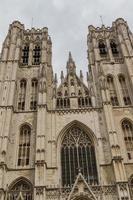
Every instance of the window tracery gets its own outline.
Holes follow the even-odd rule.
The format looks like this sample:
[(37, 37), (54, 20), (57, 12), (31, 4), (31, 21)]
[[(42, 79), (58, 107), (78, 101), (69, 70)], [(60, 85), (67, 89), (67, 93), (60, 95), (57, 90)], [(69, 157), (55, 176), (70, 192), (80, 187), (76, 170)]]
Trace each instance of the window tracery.
[(61, 145), (61, 157), (62, 177), (62, 185), (65, 186), (72, 186), (74, 183), (77, 175), (79, 171), (80, 170), (83, 175), (88, 183), (89, 184), (93, 184), (98, 183), (98, 178), (95, 153), (94, 145), (89, 137), (86, 133), (86, 132), (76, 126), (75, 126), (70, 129), (69, 129), (65, 135)]
[(129, 186), (131, 197), (132, 200), (133, 196), (133, 176), (132, 176), (129, 181)]
[(26, 181), (22, 179), (18, 181), (12, 186), (8, 193), (8, 197), (7, 200), (33, 200), (33, 190), (31, 186), (31, 184), (30, 184)]
[(20, 82), (19, 87), (18, 102), (18, 110), (24, 110), (25, 108), (25, 104), (26, 90), (26, 84), (27, 86), (26, 80), (22, 79)]
[(27, 125), (23, 125), (20, 130), (19, 141), (18, 159), (18, 166), (22, 166), (23, 167), (29, 165), (30, 153), (30, 142), (31, 132), (31, 128)]
[(122, 128), (124, 135), (124, 139), (127, 151), (128, 158), (131, 159), (133, 158), (133, 125), (130, 121), (126, 120), (125, 119), (122, 123)]
[(131, 105), (131, 101), (128, 90), (125, 78), (123, 75), (119, 75), (119, 81), (120, 85), (123, 98), (123, 101), (125, 105)]

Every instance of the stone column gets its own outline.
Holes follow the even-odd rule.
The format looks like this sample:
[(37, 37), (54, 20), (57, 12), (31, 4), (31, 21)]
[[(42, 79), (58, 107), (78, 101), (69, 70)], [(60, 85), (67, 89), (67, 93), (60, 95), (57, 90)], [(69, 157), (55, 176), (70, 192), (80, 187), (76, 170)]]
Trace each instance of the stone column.
[(35, 200), (44, 200), (45, 198), (45, 192), (44, 188), (46, 185), (46, 164), (45, 155), (46, 131), (46, 125), (47, 127), (46, 119), (47, 115), (46, 108), (46, 95), (47, 91), (46, 84), (46, 74), (45, 69), (43, 65), (41, 65), (40, 68), (39, 76), (40, 78), (39, 82), (38, 99), (38, 103), (37, 120), (37, 124), (36, 143), (36, 149), (35, 168), (35, 189), (36, 187), (35, 196)]
[(109, 55), (110, 61), (113, 62), (114, 62), (114, 58), (112, 52), (110, 45), (110, 42), (108, 38), (106, 38), (106, 42)]
[(32, 38), (29, 46), (29, 52), (28, 65), (31, 66), (32, 65), (33, 57), (33, 43)]

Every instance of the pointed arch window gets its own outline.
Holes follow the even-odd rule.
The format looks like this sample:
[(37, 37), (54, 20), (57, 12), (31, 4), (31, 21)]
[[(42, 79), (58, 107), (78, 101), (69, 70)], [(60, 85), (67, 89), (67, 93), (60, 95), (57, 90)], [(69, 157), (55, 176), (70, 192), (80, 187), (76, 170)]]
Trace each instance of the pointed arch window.
[(123, 101), (125, 105), (131, 105), (131, 101), (128, 90), (125, 78), (123, 75), (119, 75), (119, 81), (121, 89), (121, 92), (123, 97)]
[(32, 79), (31, 84), (31, 95), (30, 108), (32, 110), (36, 110), (37, 106), (37, 96), (38, 84), (38, 80), (36, 79)]
[(27, 84), (25, 79), (22, 79), (19, 84), (19, 88), (18, 101), (18, 110), (24, 110), (25, 108), (25, 104), (26, 90), (26, 86)]
[(101, 56), (105, 56), (107, 53), (107, 48), (105, 44), (102, 40), (100, 40), (98, 45), (100, 53)]
[(124, 139), (127, 151), (128, 158), (131, 159), (133, 158), (133, 125), (130, 121), (126, 120), (125, 119), (122, 123), (122, 128), (124, 135)]
[(41, 54), (41, 50), (40, 45), (36, 45), (33, 50), (33, 64), (35, 65), (39, 65), (40, 64)]
[(29, 165), (30, 153), (30, 142), (31, 132), (31, 128), (27, 125), (23, 125), (20, 130), (19, 141), (18, 159), (18, 166), (22, 166), (23, 167)]
[(29, 53), (29, 45), (28, 44), (24, 46), (22, 52), (22, 62), (24, 65), (28, 65)]
[(111, 103), (112, 103), (112, 106), (118, 106), (119, 105), (116, 91), (113, 78), (111, 75), (108, 75), (107, 78), (107, 82), (109, 90)]
[(9, 189), (8, 196), (7, 200), (33, 200), (33, 189), (30, 183), (24, 179), (22, 179), (18, 181)]
[(74, 183), (79, 171), (79, 169), (88, 183), (89, 184), (93, 184), (98, 183), (98, 178), (96, 162), (95, 151), (94, 145), (93, 143), (85, 131), (76, 126), (73, 126), (73, 127), (69, 129), (65, 135), (61, 145), (61, 159), (62, 179), (62, 185), (65, 186), (72, 186)]
[(132, 175), (129, 181), (129, 186), (131, 197), (133, 197), (133, 175)]

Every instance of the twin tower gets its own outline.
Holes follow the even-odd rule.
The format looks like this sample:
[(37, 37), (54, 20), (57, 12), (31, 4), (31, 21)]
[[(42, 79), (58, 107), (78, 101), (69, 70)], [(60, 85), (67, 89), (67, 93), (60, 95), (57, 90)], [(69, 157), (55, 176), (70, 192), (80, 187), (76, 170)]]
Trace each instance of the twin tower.
[(108, 200), (133, 200), (133, 35), (128, 26), (126, 21), (119, 17), (109, 28), (104, 26), (96, 28), (92, 25), (88, 27), (87, 45), (88, 49), (87, 53), (89, 66), (87, 74), (87, 81), (85, 81), (81, 70), (78, 76), (76, 70), (76, 65), (70, 52), (66, 67), (66, 73), (61, 72), (61, 80), (59, 85), (57, 75), (53, 73), (52, 62), (52, 44), (47, 28), (37, 29), (25, 30), (24, 25), (17, 21), (15, 21), (9, 26), (9, 30), (2, 47), (0, 62), (0, 200)]

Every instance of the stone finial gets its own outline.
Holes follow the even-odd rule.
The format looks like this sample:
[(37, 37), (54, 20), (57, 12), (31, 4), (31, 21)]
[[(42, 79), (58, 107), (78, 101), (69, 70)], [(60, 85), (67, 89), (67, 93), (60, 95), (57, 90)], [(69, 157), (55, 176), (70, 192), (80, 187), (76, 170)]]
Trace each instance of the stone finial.
[(57, 73), (55, 73), (54, 82), (56, 86), (58, 82), (57, 77)]
[(80, 80), (83, 81), (83, 74), (81, 69), (80, 72)]
[(86, 77), (88, 83), (89, 81), (89, 76), (88, 72), (86, 72)]
[(71, 52), (69, 52), (69, 60), (68, 58), (69, 62), (73, 62), (73, 60)]
[(61, 73), (61, 77), (60, 77), (61, 79), (61, 83), (65, 82), (64, 81), (64, 75), (62, 70)]

